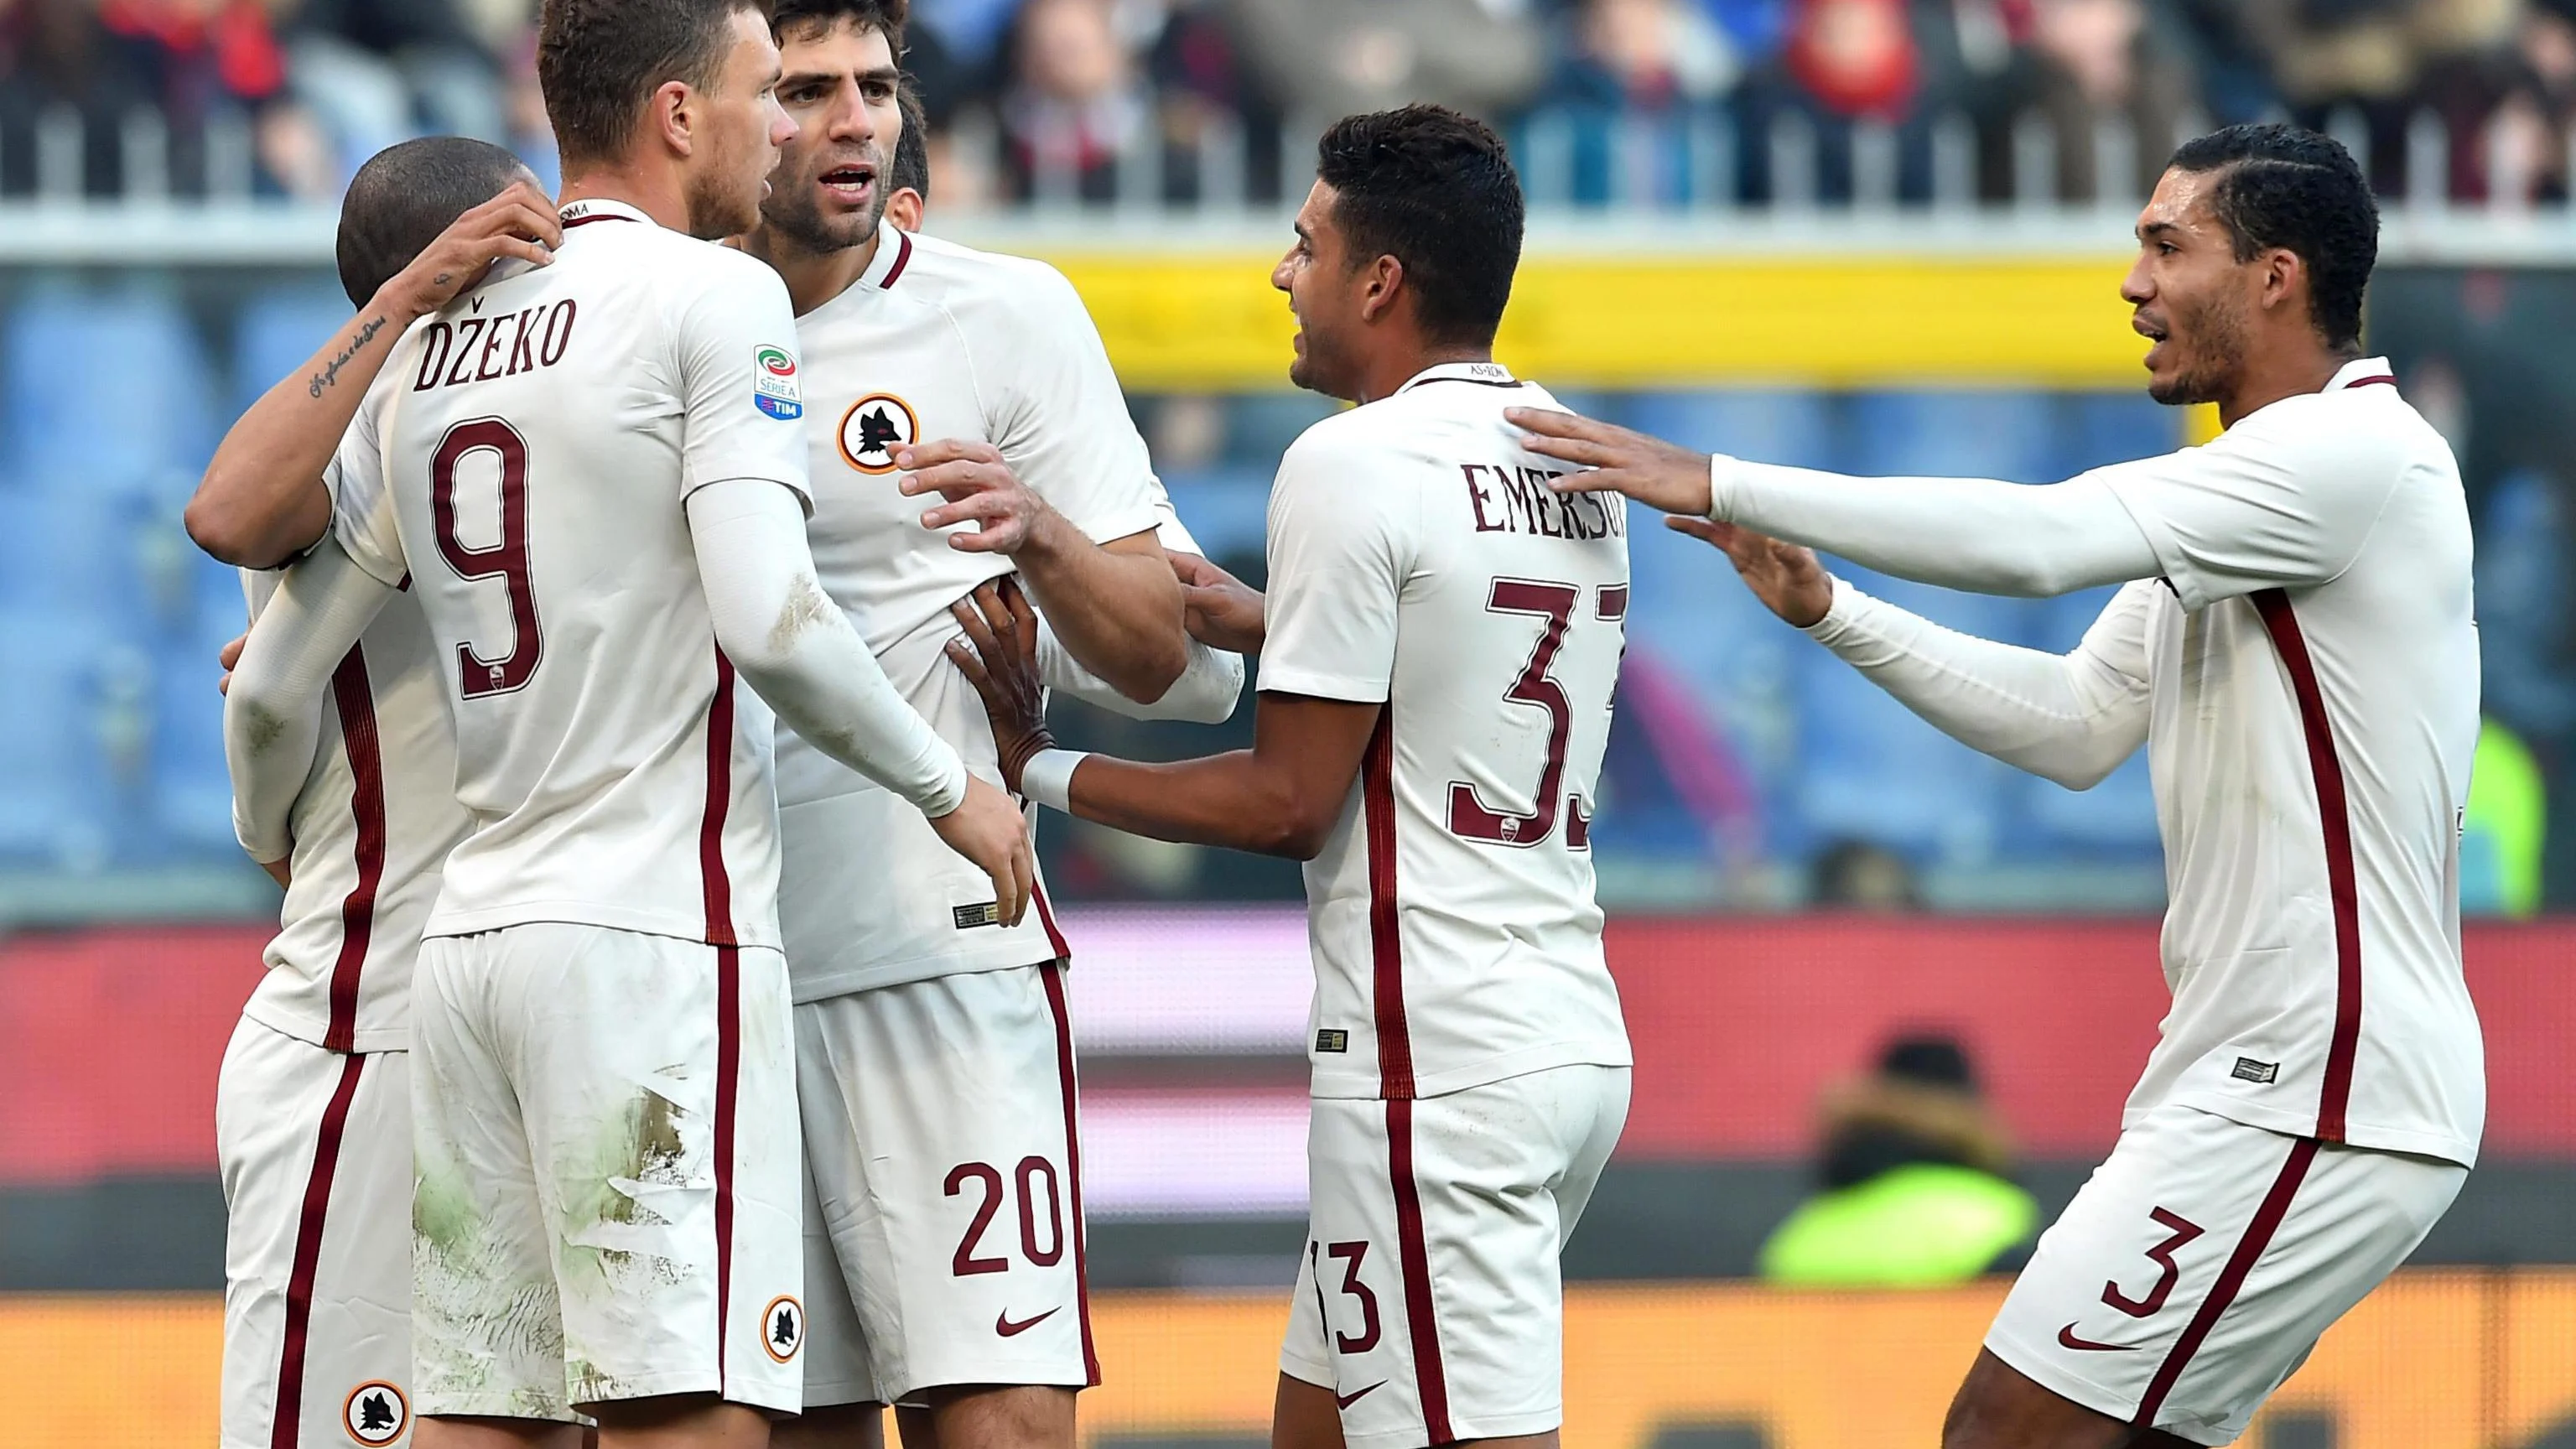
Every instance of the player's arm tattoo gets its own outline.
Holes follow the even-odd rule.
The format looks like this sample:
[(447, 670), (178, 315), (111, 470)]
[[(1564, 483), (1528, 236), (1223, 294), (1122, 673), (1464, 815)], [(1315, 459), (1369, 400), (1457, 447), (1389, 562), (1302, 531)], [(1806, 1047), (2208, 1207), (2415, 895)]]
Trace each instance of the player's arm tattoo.
[(372, 341), (388, 323), (382, 314), (369, 319), (361, 326), (353, 340), (329, 361), (327, 365), (308, 380), (308, 395), (318, 400), (325, 391), (335, 385), (341, 369)]

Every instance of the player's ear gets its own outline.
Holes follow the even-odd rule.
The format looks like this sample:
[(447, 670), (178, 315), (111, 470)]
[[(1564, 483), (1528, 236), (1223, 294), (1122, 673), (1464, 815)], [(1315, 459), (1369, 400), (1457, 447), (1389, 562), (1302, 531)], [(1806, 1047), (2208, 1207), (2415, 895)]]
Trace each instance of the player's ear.
[(692, 153), (698, 98), (690, 86), (680, 80), (670, 80), (659, 86), (648, 100), (645, 120), (653, 135), (674, 154), (685, 157)]
[(2271, 248), (2262, 256), (2261, 298), (2265, 307), (2304, 305), (2302, 298), (2308, 279), (2308, 268), (2298, 254), (2286, 248)]
[(1390, 315), (1403, 289), (1404, 269), (1401, 260), (1389, 254), (1380, 254), (1371, 265), (1361, 303), (1360, 313), (1362, 322), (1375, 322)]

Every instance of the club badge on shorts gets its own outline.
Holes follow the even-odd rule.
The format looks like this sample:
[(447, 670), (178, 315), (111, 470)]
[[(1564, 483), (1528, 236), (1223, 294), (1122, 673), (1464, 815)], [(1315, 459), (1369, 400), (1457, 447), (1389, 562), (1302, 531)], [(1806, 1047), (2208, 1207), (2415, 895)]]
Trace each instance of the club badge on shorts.
[(918, 440), (919, 426), (917, 416), (906, 401), (895, 394), (879, 392), (862, 397), (845, 412), (839, 428), (838, 445), (846, 464), (863, 473), (880, 474), (895, 471), (894, 452)]
[(359, 1445), (387, 1446), (402, 1437), (409, 1427), (410, 1418), (407, 1400), (399, 1387), (387, 1381), (373, 1380), (358, 1384), (344, 1400), (343, 1425), (348, 1436)]
[(763, 1310), (761, 1331), (763, 1348), (775, 1362), (784, 1364), (793, 1360), (801, 1347), (805, 1331), (805, 1319), (801, 1305), (795, 1297), (783, 1295), (772, 1300)]
[(783, 348), (765, 345), (755, 349), (753, 380), (756, 406), (766, 415), (781, 420), (793, 420), (801, 417), (803, 412), (796, 359)]

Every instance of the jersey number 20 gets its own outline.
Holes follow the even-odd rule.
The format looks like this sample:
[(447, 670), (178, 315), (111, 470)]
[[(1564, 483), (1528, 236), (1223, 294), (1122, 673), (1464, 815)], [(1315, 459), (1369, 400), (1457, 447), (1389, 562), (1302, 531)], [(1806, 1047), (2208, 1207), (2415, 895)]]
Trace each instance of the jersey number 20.
[[(509, 653), (497, 659), (486, 659), (469, 643), (457, 644), (460, 691), (465, 698), (517, 690), (526, 684), (542, 658), (542, 635), (529, 568), (527, 483), (528, 455), (525, 440), (510, 424), (496, 417), (459, 422), (446, 433), (433, 456), (430, 471), (432, 511), (436, 541), (442, 558), (461, 579), (504, 578), (515, 635)], [(455, 501), (457, 473), (464, 460), (480, 450), (494, 453), (498, 467), (498, 541), (487, 548), (468, 547), (458, 534)]]
[[(1492, 612), (1535, 615), (1546, 619), (1545, 627), (1524, 667), (1504, 696), (1507, 700), (1545, 710), (1550, 722), (1545, 761), (1532, 796), (1533, 808), (1526, 814), (1507, 814), (1488, 806), (1471, 783), (1452, 781), (1449, 796), (1449, 827), (1454, 834), (1469, 840), (1520, 847), (1538, 846), (1555, 833), (1562, 803), (1569, 848), (1587, 849), (1589, 820), (1581, 798), (1561, 792), (1573, 710), (1564, 689), (1549, 673), (1562, 649), (1584, 591), (1572, 584), (1503, 578), (1493, 581), (1487, 607)], [(1625, 584), (1601, 587), (1594, 612), (1599, 620), (1616, 624), (1624, 619), (1629, 591)]]

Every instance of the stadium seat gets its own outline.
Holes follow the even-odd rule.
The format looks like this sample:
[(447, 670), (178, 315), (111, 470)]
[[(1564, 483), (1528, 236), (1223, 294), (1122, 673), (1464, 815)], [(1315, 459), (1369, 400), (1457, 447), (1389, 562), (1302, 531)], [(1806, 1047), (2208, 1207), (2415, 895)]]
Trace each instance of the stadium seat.
[(1817, 392), (1752, 389), (1705, 390), (1631, 393), (1611, 416), (1623, 424), (1700, 451), (1723, 452), (1757, 461), (1807, 467), (1833, 467), (1837, 461), (1830, 399)]
[(0, 608), (0, 674), (11, 682), (0, 694), (0, 861), (68, 868), (92, 868), (104, 862), (111, 847), (101, 743), (101, 711), (94, 677), (102, 642), (83, 614), (73, 611)]
[(1723, 556), (1705, 544), (1664, 528), (1652, 509), (1631, 509), (1630, 564), (1635, 598), (1652, 601), (1652, 608), (1631, 608), (1626, 626), (1632, 649), (1645, 652), (1672, 675), (1735, 754), (1759, 779), (1780, 780), (1795, 758), (1792, 670), (1797, 655), (1822, 652), (1772, 615), (1743, 585)]
[(1272, 475), (1268, 469), (1242, 465), (1169, 472), (1163, 480), (1178, 515), (1208, 557), (1259, 555), (1265, 552), (1267, 507)]
[[(2004, 819), (2004, 786), (2009, 768), (1951, 740), (1822, 648), (1797, 651), (1793, 685), (1798, 763), (1795, 798), (1809, 846), (1845, 837), (1868, 840), (1925, 859), (1952, 865), (1974, 865), (1994, 853)], [(1962, 594), (1891, 579), (1837, 562), (1833, 570), (1867, 592), (1964, 632), (2009, 639), (2020, 633), (2019, 602)]]
[(139, 285), (103, 292), (42, 289), (11, 306), (0, 323), (0, 452), (22, 484), (76, 487), (85, 492), (166, 494), (200, 472), (215, 437), (210, 380), (200, 339), (183, 311), (161, 292)]
[(249, 300), (238, 317), (232, 352), (229, 396), (236, 415), (277, 382), (300, 368), (352, 315), (350, 306), (336, 287), (325, 284), (279, 287)]
[(2047, 394), (2009, 391), (1925, 390), (1860, 393), (1848, 399), (1841, 470), (1864, 476), (1956, 476), (1998, 478), (2027, 483), (2057, 481), (2061, 448), (2057, 401)]
[(2157, 403), (2141, 391), (2117, 393), (2101, 392), (2071, 394), (2064, 397), (2063, 452), (2053, 471), (2057, 477), (2068, 477), (2091, 468), (2168, 453), (2182, 442), (2183, 413)]
[(150, 767), (151, 817), (158, 846), (170, 855), (228, 861), (239, 854), (231, 818), (231, 792), (222, 743), (222, 701), (214, 686), (218, 677), (217, 652), (238, 630), (238, 621), (225, 623), (211, 621), (173, 647), (158, 651), (150, 663), (152, 734)]

